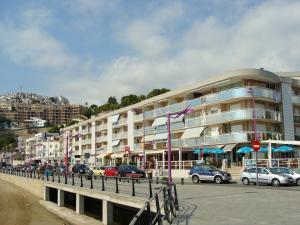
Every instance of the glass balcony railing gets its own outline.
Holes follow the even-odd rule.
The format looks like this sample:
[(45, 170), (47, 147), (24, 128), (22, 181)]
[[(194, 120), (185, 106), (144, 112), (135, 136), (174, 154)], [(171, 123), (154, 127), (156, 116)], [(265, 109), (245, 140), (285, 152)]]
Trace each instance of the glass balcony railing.
[[(186, 127), (202, 126), (205, 125), (222, 123), (237, 120), (246, 120), (253, 119), (253, 112), (254, 110), (250, 108), (251, 109), (244, 109), (214, 114), (199, 117), (189, 118), (186, 119), (185, 122)], [(272, 120), (280, 122), (281, 120), (281, 116), (280, 112), (271, 110), (266, 110), (258, 108), (256, 108), (255, 111), (256, 117), (257, 119)]]
[[(165, 115), (169, 112), (174, 112), (179, 111), (183, 109), (188, 106), (195, 108), (200, 106), (204, 104), (212, 104), (233, 99), (247, 97), (252, 97), (252, 95), (249, 91), (250, 87), (253, 91), (253, 96), (262, 98), (271, 99), (276, 102), (281, 102), (281, 97), (279, 93), (271, 89), (260, 87), (252, 87), (248, 86), (246, 87), (242, 87), (230, 89), (211, 94), (206, 95), (199, 98), (194, 99), (185, 101), (181, 103), (172, 104), (168, 106), (150, 111), (144, 112), (144, 118), (150, 118), (157, 117)], [(299, 97), (299, 105), (300, 103), (300, 95)]]
[(292, 103), (295, 104), (299, 104), (300, 106), (300, 96), (296, 95), (293, 95), (292, 98)]
[(119, 145), (117, 146), (113, 146), (112, 148), (113, 152), (116, 152), (123, 151), (123, 150), (125, 146), (126, 145)]
[(112, 124), (112, 127), (115, 127), (123, 125), (127, 125), (127, 118), (122, 118), (120, 119), (116, 122)]
[(134, 136), (142, 136), (144, 132), (144, 129), (142, 128), (138, 129), (134, 129)]
[(107, 128), (107, 124), (102, 124), (97, 126), (96, 127), (96, 131), (100, 131), (108, 129)]
[(154, 133), (154, 131), (153, 127), (145, 127), (145, 135), (152, 134)]

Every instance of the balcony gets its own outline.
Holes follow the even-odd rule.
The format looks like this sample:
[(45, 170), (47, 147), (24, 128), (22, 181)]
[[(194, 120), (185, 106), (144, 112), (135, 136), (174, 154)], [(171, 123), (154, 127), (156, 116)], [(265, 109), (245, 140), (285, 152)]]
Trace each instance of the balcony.
[(127, 139), (127, 134), (129, 133), (125, 132), (119, 132), (121, 133), (113, 134), (112, 137), (113, 140), (123, 139)]
[(107, 124), (103, 124), (96, 126), (96, 131), (100, 131), (107, 130)]
[(144, 129), (142, 128), (138, 129), (134, 129), (134, 134), (135, 138), (137, 136), (143, 136), (144, 132)]
[[(243, 87), (230, 89), (211, 94), (206, 95), (199, 98), (194, 99), (185, 101), (181, 103), (172, 104), (168, 106), (150, 111), (144, 112), (144, 118), (147, 119), (166, 115), (169, 112), (176, 112), (181, 110), (189, 106), (193, 108), (199, 107), (204, 104), (214, 104), (225, 101), (228, 101), (232, 99), (251, 97), (253, 96), (249, 92), (249, 88), (252, 88), (254, 93), (253, 92), (254, 97), (259, 98), (271, 99), (276, 102), (280, 102), (281, 98), (280, 94), (274, 90), (261, 87), (254, 87), (246, 86), (248, 87)], [(298, 101), (300, 105), (300, 96), (296, 96)]]
[[(253, 109), (242, 109), (240, 110), (231, 111), (220, 113), (214, 114), (198, 117), (191, 118), (187, 118), (185, 121), (185, 126), (188, 127), (202, 126), (205, 125), (216, 124), (238, 120), (248, 120), (253, 119)], [(257, 108), (255, 109), (256, 119), (259, 120), (271, 120), (280, 122), (281, 120), (281, 116), (280, 112), (271, 110), (266, 110)]]
[[(233, 143), (248, 142), (254, 140), (254, 132), (252, 131), (240, 131), (242, 132), (230, 133), (214, 136), (204, 136), (204, 143), (207, 145), (220, 144)], [(260, 140), (266, 140), (270, 139), (275, 140), (282, 140), (282, 135), (281, 133), (265, 131), (258, 131), (257, 134)]]
[(115, 123), (112, 124), (112, 127), (116, 127), (120, 126), (127, 125), (127, 118), (122, 118), (120, 119)]
[(112, 148), (113, 152), (119, 152), (124, 150), (125, 145), (120, 145), (118, 146), (113, 146)]
[(293, 95), (292, 98), (292, 103), (295, 104), (300, 105), (300, 96), (296, 95)]
[(135, 121), (133, 122), (138, 122), (143, 121), (144, 117), (143, 113), (136, 115), (135, 114), (133, 120)]
[(90, 129), (86, 129), (88, 128), (84, 129), (81, 131), (82, 136), (83, 135), (90, 133)]
[(154, 128), (152, 127), (145, 127), (145, 135), (153, 134), (154, 132)]
[(300, 115), (294, 115), (294, 123), (300, 123)]
[(136, 143), (135, 145), (134, 143), (133, 150), (131, 151), (135, 152), (139, 152), (143, 151), (142, 144), (140, 143)]
[(101, 137), (96, 137), (96, 142), (99, 143), (103, 142), (107, 142), (107, 136), (99, 136)]
[(81, 140), (81, 144), (84, 145), (91, 144), (91, 139), (83, 139), (85, 140)]

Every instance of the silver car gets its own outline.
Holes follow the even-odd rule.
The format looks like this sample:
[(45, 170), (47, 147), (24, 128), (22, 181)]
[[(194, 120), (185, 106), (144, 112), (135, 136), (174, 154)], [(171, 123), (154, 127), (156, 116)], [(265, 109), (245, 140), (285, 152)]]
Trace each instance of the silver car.
[(287, 167), (275, 167), (273, 168), (269, 168), (269, 170), (273, 173), (280, 174), (284, 174), (289, 176), (293, 178), (293, 182), (299, 186), (300, 186), (300, 172), (298, 170), (294, 170)]
[[(270, 184), (274, 186), (280, 186), (280, 184), (292, 184), (293, 182), (293, 178), (289, 176), (284, 174), (272, 173), (270, 170), (270, 168), (257, 168), (258, 172), (258, 182), (262, 184)], [(246, 169), (241, 173), (241, 177), (240, 178), (243, 184), (245, 185), (249, 185), (251, 183), (255, 183), (255, 185), (257, 181), (256, 178), (256, 168), (248, 168), (250, 169)]]

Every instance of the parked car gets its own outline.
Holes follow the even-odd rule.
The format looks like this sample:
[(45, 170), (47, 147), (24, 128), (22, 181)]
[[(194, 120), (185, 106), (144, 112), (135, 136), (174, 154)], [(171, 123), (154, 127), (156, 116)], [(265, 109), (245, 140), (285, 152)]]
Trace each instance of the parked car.
[(92, 170), (90, 170), (88, 166), (84, 164), (75, 164), (72, 168), (72, 172), (75, 173), (82, 175), (87, 174), (89, 175), (93, 173)]
[(213, 166), (209, 165), (202, 164), (200, 165), (194, 165), (190, 170), (189, 175), (191, 175), (193, 184), (194, 183), (198, 183), (201, 181), (212, 181), (216, 183), (217, 184), (219, 184), (223, 182), (228, 182), (231, 180), (231, 176), (230, 173), (223, 171), (220, 170)]
[(141, 178), (145, 178), (145, 172), (142, 170), (141, 170), (135, 166), (131, 165), (121, 165), (120, 167), (119, 165), (118, 171), (118, 175), (121, 177), (126, 177)]
[(106, 167), (106, 168), (104, 172), (104, 175), (107, 176), (118, 176), (118, 167), (116, 166), (110, 166)]
[[(258, 172), (258, 182), (264, 184), (270, 184), (274, 186), (279, 186), (282, 184), (292, 184), (293, 182), (293, 178), (289, 176), (284, 174), (274, 173), (268, 168), (259, 167), (257, 168)], [(256, 184), (257, 181), (256, 176), (256, 168), (249, 168), (243, 170), (240, 177), (241, 180), (244, 185), (248, 185), (252, 183)]]
[(94, 166), (92, 170), (95, 175), (104, 175), (104, 174), (106, 167), (104, 166), (95, 166), (95, 168)]
[(300, 171), (291, 169), (292, 168), (284, 167), (275, 167), (273, 168), (269, 168), (270, 171), (275, 174), (284, 174), (289, 176), (293, 178), (294, 183), (298, 185), (299, 187), (300, 185)]

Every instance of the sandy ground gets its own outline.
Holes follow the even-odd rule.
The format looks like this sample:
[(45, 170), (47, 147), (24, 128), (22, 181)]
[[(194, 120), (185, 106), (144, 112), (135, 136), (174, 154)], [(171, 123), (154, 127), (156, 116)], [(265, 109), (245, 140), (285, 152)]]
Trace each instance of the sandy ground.
[(0, 225), (61, 225), (63, 224), (70, 225), (64, 221), (53, 214), (49, 212), (38, 203), (39, 199), (35, 196), (31, 194), (12, 184), (0, 180)]

